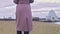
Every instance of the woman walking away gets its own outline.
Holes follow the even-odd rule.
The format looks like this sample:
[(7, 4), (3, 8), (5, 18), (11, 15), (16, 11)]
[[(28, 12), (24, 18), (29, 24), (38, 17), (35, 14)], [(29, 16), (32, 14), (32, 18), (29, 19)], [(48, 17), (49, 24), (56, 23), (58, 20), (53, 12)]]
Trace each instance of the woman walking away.
[(16, 24), (17, 24), (16, 28), (17, 34), (22, 34), (22, 30), (24, 33), (25, 34), (29, 34), (30, 31), (32, 31), (32, 17), (31, 10), (30, 3), (33, 3), (35, 1), (33, 0), (13, 0), (14, 3), (17, 4), (16, 9)]

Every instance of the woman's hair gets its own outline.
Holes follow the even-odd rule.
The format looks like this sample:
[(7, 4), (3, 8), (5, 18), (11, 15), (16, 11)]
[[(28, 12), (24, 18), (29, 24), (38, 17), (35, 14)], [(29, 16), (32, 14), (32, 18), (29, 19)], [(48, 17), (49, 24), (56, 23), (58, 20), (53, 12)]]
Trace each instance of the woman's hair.
[[(14, 0), (13, 2), (16, 4), (20, 3), (19, 2), (19, 0)], [(33, 3), (35, 1), (33, 0), (29, 0), (29, 3)]]
[(18, 4), (18, 1), (20, 0), (14, 0), (13, 2), (16, 4)]
[(33, 0), (29, 0), (29, 3), (33, 3), (35, 1)]

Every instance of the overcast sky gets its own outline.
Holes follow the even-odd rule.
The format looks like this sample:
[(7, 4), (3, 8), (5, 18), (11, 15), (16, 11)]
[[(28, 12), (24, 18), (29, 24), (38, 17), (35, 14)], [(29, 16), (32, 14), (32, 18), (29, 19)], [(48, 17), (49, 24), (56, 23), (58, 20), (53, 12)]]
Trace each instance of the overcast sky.
[[(34, 1), (35, 5), (37, 3), (60, 3), (60, 0), (34, 0), (35, 2)], [(0, 0), (0, 7), (6, 5), (13, 4), (13, 0)]]
[[(0, 0), (0, 17), (2, 17), (2, 16), (13, 16), (14, 17), (15, 6), (14, 6), (15, 4), (13, 3), (13, 0)], [(59, 8), (60, 6), (59, 3), (60, 3), (60, 0), (34, 0), (34, 3), (32, 5), (33, 8), (37, 8), (39, 10), (41, 9), (39, 7), (43, 7), (43, 8), (41, 8), (42, 11), (43, 9), (46, 10), (46, 9), (49, 9), (50, 11), (51, 7), (49, 8), (50, 5), (49, 6), (44, 8), (43, 6), (44, 6), (43, 4), (40, 3), (52, 3), (52, 4), (54, 3), (54, 4), (58, 4), (56, 6), (59, 6), (59, 7), (57, 7), (59, 9), (60, 12), (60, 8)], [(56, 9), (56, 7), (52, 9)], [(53, 5), (51, 5), (52, 7)], [(7, 14), (6, 12), (8, 12)], [(47, 4), (46, 4), (47, 5)], [(38, 8), (39, 8), (39, 9)], [(45, 13), (46, 14), (46, 13)]]
[(39, 2), (48, 3), (60, 3), (60, 0), (35, 0), (35, 2)]
[[(59, 5), (60, 1), (60, 0), (34, 0), (34, 3), (32, 5), (36, 4), (45, 3), (58, 3)], [(6, 6), (13, 5), (13, 3), (14, 5), (13, 0), (0, 0), (0, 7), (5, 7)]]

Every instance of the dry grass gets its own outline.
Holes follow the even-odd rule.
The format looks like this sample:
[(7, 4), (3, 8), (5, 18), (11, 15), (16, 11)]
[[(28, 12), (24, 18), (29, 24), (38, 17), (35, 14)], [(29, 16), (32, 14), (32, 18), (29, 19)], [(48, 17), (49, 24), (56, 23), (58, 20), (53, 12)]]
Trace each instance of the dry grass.
[[(59, 32), (60, 28), (60, 25), (48, 24), (50, 23), (39, 22), (33, 21), (33, 30), (29, 33), (32, 34), (60, 34), (60, 30)], [(16, 27), (15, 29), (16, 25), (15, 21), (0, 21), (0, 34), (16, 34)]]

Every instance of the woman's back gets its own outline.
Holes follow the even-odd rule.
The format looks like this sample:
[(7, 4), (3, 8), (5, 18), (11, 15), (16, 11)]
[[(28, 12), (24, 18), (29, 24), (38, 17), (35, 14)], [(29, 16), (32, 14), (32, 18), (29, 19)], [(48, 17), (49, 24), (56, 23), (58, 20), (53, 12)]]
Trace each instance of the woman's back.
[(17, 31), (28, 31), (28, 32), (32, 30), (32, 17), (30, 4), (30, 0), (15, 0), (13, 1), (17, 4), (16, 9), (16, 20), (17, 28), (16, 26)]

